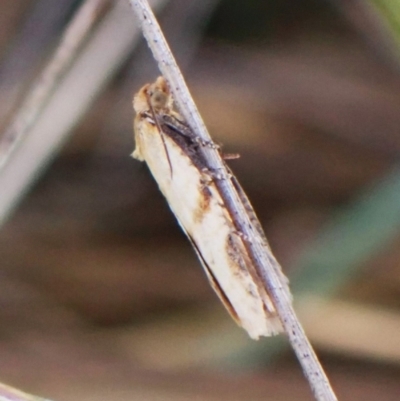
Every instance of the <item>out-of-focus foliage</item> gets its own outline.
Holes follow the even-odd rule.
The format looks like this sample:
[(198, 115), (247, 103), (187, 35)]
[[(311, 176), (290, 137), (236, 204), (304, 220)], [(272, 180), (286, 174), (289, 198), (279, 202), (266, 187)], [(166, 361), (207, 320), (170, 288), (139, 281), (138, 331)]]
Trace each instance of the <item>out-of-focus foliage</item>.
[[(323, 283), (312, 305), (296, 293), (296, 306), (341, 399), (397, 401), (400, 351), (396, 334), (400, 330), (399, 231), (395, 188), (400, 182), (396, 168), (400, 151), (400, 78), (393, 51), (386, 41), (390, 40), (382, 20), (398, 21), (398, 3), (350, 1), (298, 0), (265, 1), (213, 0), (170, 0), (159, 13), (161, 24), (179, 61), (184, 65), (189, 85), (211, 132), (227, 153), (241, 153), (241, 159), (228, 162), (245, 188), (263, 224), (272, 247), (295, 287), (311, 292), (313, 284)], [(132, 160), (132, 93), (157, 75), (156, 66), (143, 42), (127, 52), (127, 59), (81, 121), (76, 121), (71, 137), (0, 232), (0, 379), (35, 393), (57, 399), (105, 400), (112, 397), (153, 400), (277, 399), (312, 399), (298, 366), (280, 346), (274, 347), (275, 357), (268, 359), (266, 350), (274, 340), (252, 343), (227, 315), (209, 287), (200, 266), (144, 165)], [(3, 125), (52, 52), (79, 1), (3, 0), (0, 16), (0, 113)], [(99, 40), (102, 53), (115, 47), (117, 38), (98, 37), (94, 31), (87, 41)], [(80, 78), (90, 82), (95, 68), (109, 68), (111, 63), (95, 63)], [(238, 377), (231, 370), (247, 373)], [(76, 105), (75, 98), (64, 106)], [(117, 23), (125, 31), (122, 20)]]
[[(376, 6), (378, 12), (382, 19), (387, 22), (387, 24), (396, 40), (400, 48), (400, 3), (395, 0), (370, 0), (372, 4)], [(400, 49), (399, 53), (400, 55)]]

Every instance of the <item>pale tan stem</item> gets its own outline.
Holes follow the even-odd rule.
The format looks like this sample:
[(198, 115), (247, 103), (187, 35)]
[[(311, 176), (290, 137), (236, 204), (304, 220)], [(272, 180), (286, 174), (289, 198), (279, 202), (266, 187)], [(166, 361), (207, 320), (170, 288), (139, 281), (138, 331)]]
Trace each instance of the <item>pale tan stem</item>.
[(86, 0), (76, 14), (65, 31), (62, 40), (55, 53), (32, 87), (30, 91), (26, 96), (23, 102), (2, 135), (0, 143), (0, 172), (7, 163), (18, 146), (28, 134), (59, 82), (65, 74), (87, 36), (97, 21), (100, 13), (106, 5), (110, 3), (110, 0)]

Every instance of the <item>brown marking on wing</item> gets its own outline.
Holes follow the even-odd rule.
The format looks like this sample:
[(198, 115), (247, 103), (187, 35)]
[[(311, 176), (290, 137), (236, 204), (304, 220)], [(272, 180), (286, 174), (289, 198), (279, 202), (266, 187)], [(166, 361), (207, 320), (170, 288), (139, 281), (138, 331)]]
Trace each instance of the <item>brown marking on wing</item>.
[(275, 308), (273, 306), (265, 288), (260, 279), (256, 273), (251, 261), (247, 254), (241, 239), (237, 234), (230, 234), (226, 243), (226, 250), (232, 262), (231, 267), (232, 271), (239, 275), (248, 275), (251, 277), (254, 284), (254, 289), (249, 286), (246, 290), (250, 297), (257, 298), (261, 298), (263, 301), (263, 308), (266, 315), (271, 318), (277, 315)]
[(225, 247), (227, 253), (231, 261), (230, 266), (233, 273), (240, 277), (249, 276), (253, 279), (250, 281), (254, 283), (254, 287), (250, 285), (250, 282), (246, 287), (246, 291), (250, 297), (260, 299), (260, 295), (256, 283), (251, 276), (249, 272), (250, 259), (248, 258), (242, 247), (240, 242), (236, 240), (235, 236), (232, 234), (228, 236)]
[(234, 238), (232, 234), (228, 236), (227, 241), (225, 246), (226, 250), (227, 253), (234, 265), (235, 265), (243, 272), (248, 272), (248, 266), (250, 262), (250, 260), (246, 258), (246, 261), (244, 258), (246, 254), (242, 252), (241, 253), (242, 249), (238, 249), (240, 245)]
[(200, 195), (199, 198), (197, 208), (194, 210), (193, 215), (193, 219), (195, 223), (201, 223), (201, 222), (206, 214), (210, 208), (211, 201), (212, 195), (211, 191), (208, 186), (208, 185), (200, 181), (198, 187)]

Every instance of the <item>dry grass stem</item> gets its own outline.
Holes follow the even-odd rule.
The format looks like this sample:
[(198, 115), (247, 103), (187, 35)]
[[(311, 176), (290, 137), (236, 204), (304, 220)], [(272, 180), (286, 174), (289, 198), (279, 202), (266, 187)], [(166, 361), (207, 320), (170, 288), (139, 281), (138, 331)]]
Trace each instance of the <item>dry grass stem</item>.
[[(54, 158), (74, 128), (87, 111), (101, 91), (119, 70), (121, 64), (125, 62), (138, 42), (141, 32), (139, 28), (130, 22), (129, 5), (125, 0), (118, 0), (101, 17), (94, 6), (107, 3), (96, 1), (90, 1), (84, 4), (85, 9), (78, 10), (79, 21), (71, 22), (64, 37), (70, 37), (60, 44), (65, 50), (55, 50), (60, 56), (55, 56), (50, 63), (53, 67), (47, 66), (41, 76), (46, 77), (44, 81), (37, 81), (9, 127), (7, 138), (2, 139), (3, 151), (0, 156), (0, 186), (2, 195), (0, 199), (0, 225), (4, 223), (32, 183), (48, 162)], [(151, 4), (159, 8), (166, 1), (158, 0)], [(71, 34), (72, 25), (81, 33)], [(70, 36), (75, 38), (73, 50)], [(59, 62), (64, 67), (62, 72)], [(81, 42), (78, 46), (78, 36)]]
[(29, 394), (23, 392), (14, 388), (1, 383), (0, 384), (0, 401), (7, 401), (11, 400), (18, 401), (45, 401), (45, 399)]
[(22, 105), (21, 105), (2, 135), (0, 145), (0, 172), (11, 158), (13, 153), (18, 146), (28, 134), (55, 89), (76, 56), (81, 46), (94, 25), (98, 20), (98, 16), (110, 0), (86, 0), (70, 23), (65, 32), (60, 44), (55, 53), (32, 87), (31, 91), (27, 94)]

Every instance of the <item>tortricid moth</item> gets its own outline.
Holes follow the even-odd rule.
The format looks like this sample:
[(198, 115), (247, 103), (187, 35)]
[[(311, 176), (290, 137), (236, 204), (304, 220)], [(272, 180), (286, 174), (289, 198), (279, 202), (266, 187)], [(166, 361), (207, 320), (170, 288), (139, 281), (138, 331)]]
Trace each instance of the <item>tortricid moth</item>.
[[(261, 336), (269, 336), (283, 331), (281, 323), (274, 307), (248, 255), (242, 236), (236, 231), (231, 217), (218, 190), (215, 180), (220, 179), (209, 167), (200, 147), (216, 145), (200, 141), (175, 109), (172, 96), (164, 77), (159, 77), (154, 83), (143, 86), (133, 99), (133, 106), (136, 113), (134, 121), (135, 142), (136, 147), (132, 157), (145, 162), (183, 230), (193, 246), (213, 288), (235, 321), (247, 331), (251, 338), (257, 339)], [(228, 166), (225, 167), (250, 218), (260, 236), (264, 238), (261, 227), (247, 198)], [(287, 279), (281, 273), (283, 286), (287, 286)]]

